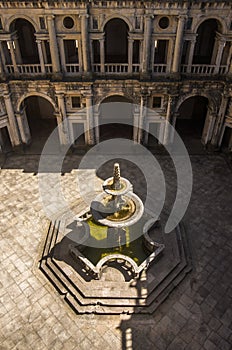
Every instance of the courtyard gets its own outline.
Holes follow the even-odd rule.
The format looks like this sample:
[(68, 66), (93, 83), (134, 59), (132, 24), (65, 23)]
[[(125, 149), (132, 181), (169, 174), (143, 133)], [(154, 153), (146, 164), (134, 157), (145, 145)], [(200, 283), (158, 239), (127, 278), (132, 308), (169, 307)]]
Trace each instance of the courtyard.
[[(232, 220), (231, 216), (232, 198), (232, 169), (221, 154), (208, 154), (203, 153), (190, 155), (193, 171), (193, 190), (191, 200), (183, 221), (188, 236), (192, 259), (193, 269), (152, 315), (101, 315), (93, 314), (77, 315), (65, 302), (38, 269), (39, 255), (47, 221), (40, 199), (37, 174), (40, 155), (26, 154), (11, 154), (1, 159), (0, 205), (1, 215), (1, 257), (0, 334), (1, 342), (0, 349), (69, 349), (133, 349), (176, 350), (187, 349), (224, 350), (231, 349), (232, 339), (232, 253)], [(62, 174), (60, 178), (65, 198), (71, 202), (73, 198), (81, 200), (76, 183), (76, 177), (81, 156), (73, 154), (66, 157)], [(167, 191), (165, 209), (170, 210), (176, 191), (176, 176), (168, 156), (160, 154), (156, 156), (165, 176)], [(133, 190), (143, 198), (143, 185), (141, 176), (136, 176), (136, 169), (122, 162), (122, 171), (135, 185)], [(96, 182), (100, 184), (105, 176), (104, 166), (99, 173)]]

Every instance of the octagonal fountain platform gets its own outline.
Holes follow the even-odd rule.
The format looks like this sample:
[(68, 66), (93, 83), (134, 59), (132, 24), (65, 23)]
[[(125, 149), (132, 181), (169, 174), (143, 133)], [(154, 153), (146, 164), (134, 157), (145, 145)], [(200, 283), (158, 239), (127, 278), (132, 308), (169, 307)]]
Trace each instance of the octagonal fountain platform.
[[(178, 225), (175, 230), (167, 235), (163, 233), (163, 227), (164, 217), (158, 220), (150, 213), (144, 211), (143, 201), (133, 192), (132, 184), (126, 179), (121, 177), (119, 164), (115, 163), (113, 176), (103, 182), (103, 192), (99, 194), (91, 204), (90, 208), (83, 208), (76, 217), (70, 210), (59, 214), (54, 222), (50, 222), (43, 244), (39, 268), (58, 291), (63, 299), (78, 313), (116, 314), (121, 313), (152, 313), (186, 275), (191, 269), (191, 262), (186, 235), (182, 225)], [(72, 207), (81, 206), (77, 201)]]

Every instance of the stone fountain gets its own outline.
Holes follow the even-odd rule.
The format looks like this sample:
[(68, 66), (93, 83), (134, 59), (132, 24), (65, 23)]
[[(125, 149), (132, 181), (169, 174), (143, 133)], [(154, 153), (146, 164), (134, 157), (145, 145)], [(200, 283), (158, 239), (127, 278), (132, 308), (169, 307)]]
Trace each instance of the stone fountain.
[[(116, 263), (125, 261), (125, 268), (131, 269), (131, 277), (138, 277), (141, 272), (148, 267), (157, 255), (163, 251), (165, 245), (152, 241), (148, 234), (148, 228), (157, 224), (157, 221), (144, 212), (144, 206), (142, 201), (133, 191), (133, 187), (129, 180), (120, 176), (120, 167), (118, 163), (114, 164), (113, 176), (105, 180), (102, 185), (103, 191), (92, 202), (89, 211), (83, 215), (77, 218), (77, 224), (84, 233), (84, 240), (79, 244), (70, 244), (69, 249), (73, 257), (85, 264), (87, 269), (92, 271), (94, 278), (101, 278), (102, 270), (104, 266), (113, 261)], [(102, 249), (102, 257), (93, 264), (91, 260), (88, 247), (92, 245), (91, 223), (92, 223), (99, 232), (105, 229), (106, 234), (105, 239), (105, 245), (107, 249)], [(141, 251), (144, 253), (138, 264), (138, 257), (129, 249), (131, 241), (135, 241), (136, 251)], [(143, 239), (136, 240), (138, 236)]]
[(120, 165), (116, 163), (113, 170), (113, 176), (105, 180), (102, 185), (103, 191), (97, 195), (88, 208), (82, 206), (79, 200), (74, 201), (71, 209), (58, 213), (56, 219), (50, 222), (44, 238), (39, 264), (39, 269), (52, 284), (68, 304), (78, 313), (120, 314), (125, 313), (152, 313), (163, 301), (191, 269), (191, 260), (188, 249), (188, 244), (183, 226), (179, 225), (168, 235), (163, 234), (163, 224), (167, 219), (166, 214), (161, 213), (161, 219), (157, 220), (155, 213), (148, 212), (140, 199), (133, 191), (133, 187), (130, 181), (120, 176)]

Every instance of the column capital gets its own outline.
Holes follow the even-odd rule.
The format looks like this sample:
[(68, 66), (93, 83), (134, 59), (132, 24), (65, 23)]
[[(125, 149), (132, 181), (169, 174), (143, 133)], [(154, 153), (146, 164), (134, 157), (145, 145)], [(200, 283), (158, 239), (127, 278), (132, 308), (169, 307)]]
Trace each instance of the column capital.
[(81, 18), (87, 18), (87, 19), (91, 16), (88, 14), (79, 14), (78, 17)]
[(93, 93), (91, 92), (84, 92), (84, 94), (82, 96), (87, 99), (92, 99), (93, 95)]
[(154, 19), (154, 15), (150, 14), (144, 14), (144, 18), (147, 20), (151, 20)]
[(186, 20), (188, 17), (187, 15), (180, 15), (176, 18), (178, 18), (178, 20), (182, 22)]
[(62, 91), (55, 91), (55, 95), (57, 95), (57, 97), (64, 97), (65, 93)]
[(51, 15), (53, 14), (49, 15), (46, 16), (47, 20), (53, 21), (55, 19), (55, 15)]

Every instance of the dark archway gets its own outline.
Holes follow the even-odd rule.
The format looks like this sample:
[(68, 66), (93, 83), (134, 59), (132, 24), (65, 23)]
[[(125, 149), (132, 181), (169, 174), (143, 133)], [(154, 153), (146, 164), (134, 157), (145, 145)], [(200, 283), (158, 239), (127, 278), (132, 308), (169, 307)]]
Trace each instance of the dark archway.
[[(99, 120), (100, 124), (103, 123), (99, 129), (100, 135), (100, 141), (101, 141), (113, 138), (122, 138), (133, 139), (133, 108), (132, 101), (125, 97), (117, 95), (112, 96), (108, 97), (102, 101), (100, 108), (100, 113)], [(117, 121), (117, 123), (114, 122)]]
[(20, 54), (22, 63), (27, 64), (34, 64), (39, 63), (39, 58), (37, 45), (36, 43), (35, 30), (32, 24), (28, 21), (24, 19), (20, 18), (18, 18), (11, 23), (10, 28), (11, 33), (16, 31), (17, 33), (18, 40), (20, 52), (19, 54), (16, 50), (16, 59), (20, 60), (19, 59), (18, 55)]
[(219, 30), (219, 26), (217, 20), (215, 19), (209, 19), (201, 23), (197, 31), (197, 37), (194, 52), (193, 60), (193, 64), (211, 64), (213, 59), (213, 54), (215, 43), (216, 32)]
[(56, 130), (54, 134), (54, 147), (57, 147), (59, 144), (59, 139), (57, 127), (57, 121), (54, 115), (54, 108), (50, 102), (46, 99), (42, 97), (38, 96), (31, 96), (26, 98), (23, 102), (25, 109), (27, 117), (29, 127), (31, 135), (31, 142), (30, 147), (35, 151), (41, 151), (48, 138), (54, 130)]
[(175, 128), (179, 135), (185, 140), (192, 139), (199, 140), (201, 139), (205, 123), (207, 113), (208, 99), (202, 96), (193, 96), (185, 100), (181, 105), (178, 110), (179, 114), (177, 118)]
[(11, 151), (12, 150), (12, 146), (8, 130), (7, 126), (0, 128), (0, 150), (2, 153), (6, 153)]
[(129, 29), (127, 24), (121, 19), (116, 18), (109, 20), (105, 26), (105, 63), (128, 63), (128, 33)]

